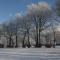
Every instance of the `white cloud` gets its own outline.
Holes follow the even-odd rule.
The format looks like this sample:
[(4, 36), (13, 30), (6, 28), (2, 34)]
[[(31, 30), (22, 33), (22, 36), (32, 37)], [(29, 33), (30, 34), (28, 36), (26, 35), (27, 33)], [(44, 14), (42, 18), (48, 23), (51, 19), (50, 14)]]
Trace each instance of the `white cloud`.
[(22, 17), (21, 13), (18, 12), (18, 14), (17, 12), (15, 16), (18, 18)]
[(49, 4), (45, 2), (40, 2), (42, 3), (39, 2), (38, 4), (39, 8), (43, 10), (48, 10), (46, 9), (51, 10), (51, 8)]
[(49, 13), (46, 11), (51, 11), (51, 8), (49, 4), (45, 2), (40, 2), (37, 4), (33, 4), (32, 2), (32, 4), (27, 6), (28, 10), (29, 15), (30, 14), (35, 14), (33, 15), (37, 14), (41, 14), (39, 13), (44, 12)]

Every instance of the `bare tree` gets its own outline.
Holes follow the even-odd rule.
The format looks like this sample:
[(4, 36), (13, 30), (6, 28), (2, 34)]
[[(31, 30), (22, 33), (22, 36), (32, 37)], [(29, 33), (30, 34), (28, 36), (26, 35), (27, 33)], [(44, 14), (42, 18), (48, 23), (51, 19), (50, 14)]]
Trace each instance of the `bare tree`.
[(52, 41), (54, 41), (53, 48), (55, 48), (56, 44), (56, 25), (55, 27), (56, 23), (55, 25), (53, 21), (52, 21), (51, 25), (53, 36), (54, 40)]
[(46, 3), (41, 3), (43, 4), (38, 3), (40, 4), (35, 5), (37, 4), (32, 4), (31, 6), (27, 6), (29, 7), (28, 12), (32, 17), (32, 20), (34, 20), (33, 23), (35, 24), (36, 30), (36, 47), (41, 47), (41, 43), (40, 34), (43, 29), (43, 28), (45, 25), (48, 19), (47, 19), (51, 14), (51, 10), (50, 6)]
[[(23, 17), (23, 21), (22, 25), (24, 36), (23, 43), (25, 38), (27, 36), (28, 37), (27, 46), (29, 49), (30, 45), (29, 37), (29, 33), (31, 26), (31, 21), (28, 15)], [(23, 45), (24, 45), (25, 44), (23, 44)]]
[(13, 25), (14, 23), (14, 31), (13, 31), (16, 38), (16, 46), (14, 47), (18, 47), (18, 32), (20, 28), (20, 18), (17, 17), (15, 21), (14, 19)]

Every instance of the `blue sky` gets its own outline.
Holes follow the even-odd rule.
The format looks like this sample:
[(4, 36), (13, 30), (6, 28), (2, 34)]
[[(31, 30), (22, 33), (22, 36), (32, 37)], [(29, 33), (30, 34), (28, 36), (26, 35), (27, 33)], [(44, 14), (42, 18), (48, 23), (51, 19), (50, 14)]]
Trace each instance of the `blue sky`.
[(21, 12), (21, 14), (25, 13), (25, 12), (27, 8), (26, 6), (32, 3), (37, 3), (43, 1), (44, 1), (50, 4), (50, 5), (54, 5), (56, 0), (0, 0), (0, 23), (4, 21), (9, 19), (11, 15), (14, 16), (17, 12)]

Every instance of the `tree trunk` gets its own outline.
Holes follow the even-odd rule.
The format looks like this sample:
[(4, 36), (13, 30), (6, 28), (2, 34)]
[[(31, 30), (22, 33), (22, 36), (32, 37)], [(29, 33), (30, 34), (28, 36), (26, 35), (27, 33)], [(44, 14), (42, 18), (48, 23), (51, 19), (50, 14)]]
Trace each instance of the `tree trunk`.
[(55, 31), (54, 34), (54, 43), (53, 48), (55, 48), (56, 39), (55, 36)]
[(24, 39), (25, 41), (26, 32), (24, 32), (24, 35), (22, 43), (22, 47), (25, 48), (25, 43)]
[(15, 45), (16, 49), (18, 47), (18, 43), (17, 38), (18, 38), (16, 34), (16, 47)]
[(9, 43), (7, 47), (12, 48), (13, 46), (12, 34), (11, 36), (10, 34)]
[(38, 28), (39, 26), (38, 32), (39, 30), (38, 34), (39, 33), (38, 38), (39, 42), (38, 40), (39, 44), (38, 42), (38, 47), (41, 47), (41, 37), (40, 39), (41, 35), (41, 27), (42, 25), (41, 18), (39, 18), (39, 22), (37, 23), (39, 23)]
[(11, 46), (11, 35), (9, 41), (9, 46)]
[(41, 34), (40, 36), (41, 31), (39, 27), (38, 39), (38, 47), (41, 47), (41, 40), (40, 42), (41, 38), (40, 40)]
[(38, 26), (36, 26), (36, 48), (38, 45)]
[(10, 43), (6, 46), (10, 48), (12, 47), (12, 40), (10, 35), (9, 42)]
[(39, 45), (41, 44), (40, 41), (41, 43), (40, 38), (40, 28), (39, 31)]
[(29, 49), (31, 47), (29, 39), (29, 29), (27, 29), (28, 39), (28, 45), (27, 45)]

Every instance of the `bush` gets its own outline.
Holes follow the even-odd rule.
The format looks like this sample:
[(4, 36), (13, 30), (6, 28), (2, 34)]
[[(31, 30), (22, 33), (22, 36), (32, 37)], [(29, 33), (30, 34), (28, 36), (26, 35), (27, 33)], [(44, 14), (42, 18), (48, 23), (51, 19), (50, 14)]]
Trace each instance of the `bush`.
[(15, 47), (11, 45), (7, 45), (7, 48), (12, 48)]
[(30, 48), (31, 46), (32, 45), (28, 44), (27, 47)]
[(4, 48), (4, 45), (2, 44), (0, 44), (0, 48)]
[(24, 44), (23, 43), (22, 48), (26, 48), (26, 45)]
[(45, 44), (45, 47), (50, 48), (53, 46), (50, 44)]
[(41, 48), (42, 46), (42, 44), (37, 44), (39, 45), (35, 45), (35, 48)]

